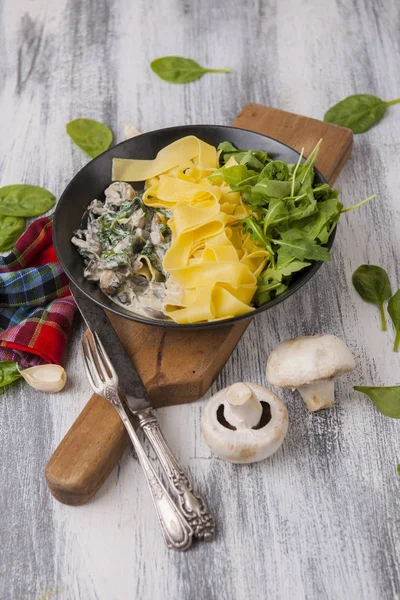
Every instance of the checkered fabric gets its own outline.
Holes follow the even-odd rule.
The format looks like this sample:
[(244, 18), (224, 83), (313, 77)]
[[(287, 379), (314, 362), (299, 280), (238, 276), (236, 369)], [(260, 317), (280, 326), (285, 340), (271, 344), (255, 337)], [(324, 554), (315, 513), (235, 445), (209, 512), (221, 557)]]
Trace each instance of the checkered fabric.
[(52, 242), (52, 223), (48, 217), (43, 217), (33, 222), (19, 239), (12, 251), (5, 256), (0, 256), (0, 360), (10, 360), (18, 362), (23, 368), (46, 363), (59, 364), (62, 358), (76, 308), (75, 304), (69, 290), (68, 280), (57, 261)]

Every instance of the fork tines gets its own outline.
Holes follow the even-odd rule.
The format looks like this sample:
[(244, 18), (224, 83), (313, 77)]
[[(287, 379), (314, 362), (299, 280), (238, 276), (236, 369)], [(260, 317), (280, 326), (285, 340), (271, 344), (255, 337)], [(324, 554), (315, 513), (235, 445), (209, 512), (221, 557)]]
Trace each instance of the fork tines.
[(105, 383), (111, 385), (118, 386), (118, 378), (116, 373), (100, 339), (97, 333), (93, 332), (89, 329), (82, 339), (82, 345), (85, 363), (85, 368), (89, 382), (94, 391), (99, 392)]

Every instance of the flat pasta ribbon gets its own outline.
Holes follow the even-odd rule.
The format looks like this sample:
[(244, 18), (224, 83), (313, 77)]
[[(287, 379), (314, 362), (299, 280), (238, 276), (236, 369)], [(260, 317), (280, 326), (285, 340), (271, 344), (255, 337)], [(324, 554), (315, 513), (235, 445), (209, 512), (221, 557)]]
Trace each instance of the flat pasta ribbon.
[(243, 203), (239, 192), (234, 192), (221, 180), (210, 181), (207, 176), (218, 167), (217, 150), (194, 136), (187, 136), (162, 149), (153, 161), (113, 159), (113, 179), (127, 181), (145, 181), (144, 203), (149, 206), (168, 210), (172, 215), (167, 224), (172, 232), (172, 242), (164, 257), (163, 268), (168, 274), (165, 314), (177, 323), (193, 323), (237, 316), (254, 310), (251, 304), (257, 285), (257, 277), (263, 269), (268, 259), (267, 251), (256, 245), (248, 234), (244, 234), (239, 221), (249, 213), (248, 207)]
[[(113, 181), (122, 181), (135, 182), (148, 180), (179, 166), (181, 168), (192, 167), (197, 166), (201, 169), (213, 169), (217, 168), (217, 149), (194, 136), (187, 136), (176, 141), (159, 151), (156, 158), (152, 160), (123, 159), (117, 158), (113, 159), (112, 176)], [(196, 159), (194, 163), (192, 159)]]

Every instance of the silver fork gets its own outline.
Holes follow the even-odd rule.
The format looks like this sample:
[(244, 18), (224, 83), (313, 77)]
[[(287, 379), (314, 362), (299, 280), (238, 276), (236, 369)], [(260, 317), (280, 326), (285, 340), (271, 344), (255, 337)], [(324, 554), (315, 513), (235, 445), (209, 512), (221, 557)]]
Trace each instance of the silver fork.
[(183, 551), (188, 549), (192, 542), (193, 530), (177, 507), (154, 470), (130, 421), (124, 407), (123, 397), (118, 387), (118, 377), (104, 348), (97, 334), (88, 329), (88, 334), (82, 338), (82, 344), (86, 371), (89, 382), (94, 391), (109, 401), (117, 410), (123, 422), (132, 442), (147, 482), (166, 544), (170, 548)]

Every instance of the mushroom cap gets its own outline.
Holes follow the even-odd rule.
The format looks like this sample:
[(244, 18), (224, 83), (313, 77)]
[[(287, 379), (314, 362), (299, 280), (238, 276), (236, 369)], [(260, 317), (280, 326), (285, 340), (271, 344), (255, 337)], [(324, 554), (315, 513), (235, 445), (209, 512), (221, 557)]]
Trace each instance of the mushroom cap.
[(266, 368), (266, 376), (269, 383), (278, 387), (287, 388), (294, 388), (333, 378), (347, 372), (352, 371), (355, 367), (355, 361), (349, 349), (341, 339), (333, 335), (326, 334), (311, 336), (305, 336), (287, 340), (279, 344), (269, 356)]
[(271, 419), (266, 425), (258, 429), (246, 428), (231, 429), (222, 424), (217, 417), (217, 411), (221, 405), (227, 406), (226, 393), (232, 386), (221, 390), (210, 398), (202, 412), (201, 427), (203, 438), (212, 451), (221, 459), (234, 463), (248, 463), (257, 462), (268, 457), (277, 451), (281, 445), (286, 435), (288, 426), (288, 414), (285, 406), (276, 394), (261, 386), (250, 383), (245, 383), (257, 397), (259, 401), (268, 403), (271, 411)]

